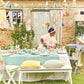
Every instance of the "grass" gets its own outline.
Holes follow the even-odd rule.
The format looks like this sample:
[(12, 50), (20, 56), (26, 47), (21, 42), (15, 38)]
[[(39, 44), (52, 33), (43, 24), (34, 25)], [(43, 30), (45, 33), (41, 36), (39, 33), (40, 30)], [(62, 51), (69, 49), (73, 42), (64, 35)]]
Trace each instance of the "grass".
[[(34, 82), (25, 82), (22, 84), (71, 84), (69, 82), (61, 81), (63, 80), (55, 81), (48, 80), (46, 81)], [(72, 75), (72, 80), (73, 84), (84, 84), (84, 73), (80, 74)], [(3, 84), (3, 82), (0, 82), (0, 84)], [(16, 83), (18, 84), (18, 82)], [(12, 82), (11, 84), (13, 84)]]

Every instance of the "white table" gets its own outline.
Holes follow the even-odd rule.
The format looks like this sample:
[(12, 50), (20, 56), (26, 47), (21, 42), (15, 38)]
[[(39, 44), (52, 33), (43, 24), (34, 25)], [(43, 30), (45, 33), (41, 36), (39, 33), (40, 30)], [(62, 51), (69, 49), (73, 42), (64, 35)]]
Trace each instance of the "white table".
[[(65, 65), (65, 66), (61, 68), (51, 69), (47, 69), (42, 66), (38, 69), (34, 69), (30, 70), (26, 69), (27, 70), (23, 69), (19, 69), (19, 83), (20, 84), (20, 82), (23, 82), (23, 74), (26, 74), (29, 73), (27, 74), (32, 73), (45, 73), (43, 74), (48, 73), (60, 73), (61, 72), (66, 74), (67, 72), (69, 75), (69, 79), (64, 81), (68, 81), (72, 84), (72, 76), (71, 78), (72, 68), (70, 67)], [(57, 74), (54, 74), (54, 78), (55, 76)], [(29, 77), (28, 76), (28, 78), (29, 78)]]
[[(30, 71), (32, 70), (24, 70), (20, 69), (22, 70), (18, 69), (16, 73), (15, 72), (14, 80), (19, 81), (20, 84), (20, 81), (32, 82), (36, 81), (45, 80), (63, 80), (71, 82), (71, 84), (72, 84), (72, 80), (71, 75), (72, 70), (69, 58), (67, 54), (59, 54), (60, 59), (63, 63), (64, 61), (65, 66), (61, 68), (55, 69), (45, 69), (42, 65), (40, 69), (34, 70)], [(8, 79), (8, 75), (6, 73), (4, 79)]]
[[(19, 83), (20, 84), (20, 82), (23, 82), (24, 80), (24, 75), (27, 74), (28, 74), (28, 79), (27, 77), (28, 81), (30, 80), (31, 82), (30, 77), (30, 75), (33, 74), (38, 73), (40, 76), (40, 74), (44, 74), (45, 75), (47, 73), (51, 74), (50, 73), (54, 76), (53, 77), (49, 75), (51, 77), (47, 77), (43, 76), (45, 77), (41, 79), (42, 78), (38, 78), (38, 80), (46, 80), (50, 79), (55, 80), (63, 80), (68, 81), (72, 84), (72, 77), (71, 76), (72, 70), (69, 59), (67, 55), (68, 54), (59, 54), (60, 56), (60, 60), (64, 62), (65, 66), (61, 68), (50, 69), (44, 68), (42, 65), (40, 68), (36, 69), (29, 69), (31, 70), (27, 69), (19, 69)], [(35, 77), (36, 81), (37, 81), (37, 80)], [(58, 78), (57, 76), (58, 74)], [(33, 81), (35, 81), (34, 79)], [(62, 76), (62, 77), (61, 78), (61, 76)]]

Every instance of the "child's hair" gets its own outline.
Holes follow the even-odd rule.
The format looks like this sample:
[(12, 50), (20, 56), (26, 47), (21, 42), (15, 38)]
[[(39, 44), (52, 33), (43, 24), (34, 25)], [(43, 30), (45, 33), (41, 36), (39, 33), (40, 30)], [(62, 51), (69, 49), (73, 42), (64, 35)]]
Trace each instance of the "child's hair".
[(48, 31), (48, 33), (50, 33), (54, 31), (54, 28), (51, 27)]

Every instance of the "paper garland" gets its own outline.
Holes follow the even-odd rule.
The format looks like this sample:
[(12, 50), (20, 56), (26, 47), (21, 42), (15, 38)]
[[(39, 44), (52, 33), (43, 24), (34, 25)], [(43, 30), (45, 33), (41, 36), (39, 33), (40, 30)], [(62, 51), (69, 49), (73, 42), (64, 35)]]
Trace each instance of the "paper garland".
[(7, 6), (10, 1), (7, 1), (4, 6), (5, 8)]
[(15, 4), (14, 2), (14, 6), (17, 7), (20, 5), (16, 3)]

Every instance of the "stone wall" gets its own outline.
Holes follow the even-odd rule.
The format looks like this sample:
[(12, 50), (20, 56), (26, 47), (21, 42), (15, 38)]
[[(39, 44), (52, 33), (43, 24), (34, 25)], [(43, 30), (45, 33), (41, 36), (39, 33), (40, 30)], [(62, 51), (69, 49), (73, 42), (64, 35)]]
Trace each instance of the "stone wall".
[[(74, 42), (75, 30), (75, 20), (74, 22), (75, 15), (79, 14), (78, 13), (78, 10), (75, 9), (73, 10), (74, 9), (70, 10), (71, 15), (70, 13), (69, 15), (69, 11), (68, 13), (69, 10), (64, 10), (66, 11), (66, 15), (63, 16), (63, 19), (62, 19), (65, 24), (65, 25), (62, 29), (62, 41), (64, 41), (66, 43), (73, 43)], [(10, 0), (12, 1), (8, 2), (12, 4), (12, 8), (15, 8), (14, 3), (17, 3), (19, 5), (18, 8), (23, 7), (30, 7), (31, 8), (30, 4), (34, 3), (33, 4), (35, 5), (32, 5), (36, 8), (38, 8), (38, 4), (41, 4), (41, 8), (46, 8), (46, 4), (45, 6), (46, 2), (47, 1), (41, 0), (43, 1), (39, 0), (40, 1), (32, 0), (33, 1), (29, 0), (21, 0), (23, 1), (15, 0)], [(76, 7), (81, 7), (79, 8), (84, 7), (84, 1), (82, 0), (78, 0), (76, 1), (76, 5), (73, 4), (72, 0), (67, 0), (67, 7), (65, 7), (70, 9), (71, 7), (75, 8)], [(2, 33), (1, 32), (0, 35), (0, 41), (1, 39), (1, 38), (5, 40), (6, 41), (10, 41), (10, 39), (12, 43), (10, 32), (12, 31), (5, 31), (0, 30), (0, 33), (1, 31)], [(59, 1), (51, 0), (53, 1), (48, 0), (48, 2), (49, 6), (47, 7), (52, 8), (54, 7), (54, 3), (56, 3), (58, 8), (63, 8), (63, 0), (57, 0)], [(30, 18), (31, 20), (31, 14), (29, 10), (28, 13), (27, 18)], [(70, 25), (68, 21), (71, 20), (73, 21)], [(7, 1), (8, 0), (4, 0), (6, 4)], [(8, 7), (9, 3), (8, 5), (5, 7)], [(3, 33), (4, 32), (4, 34), (2, 34)]]

